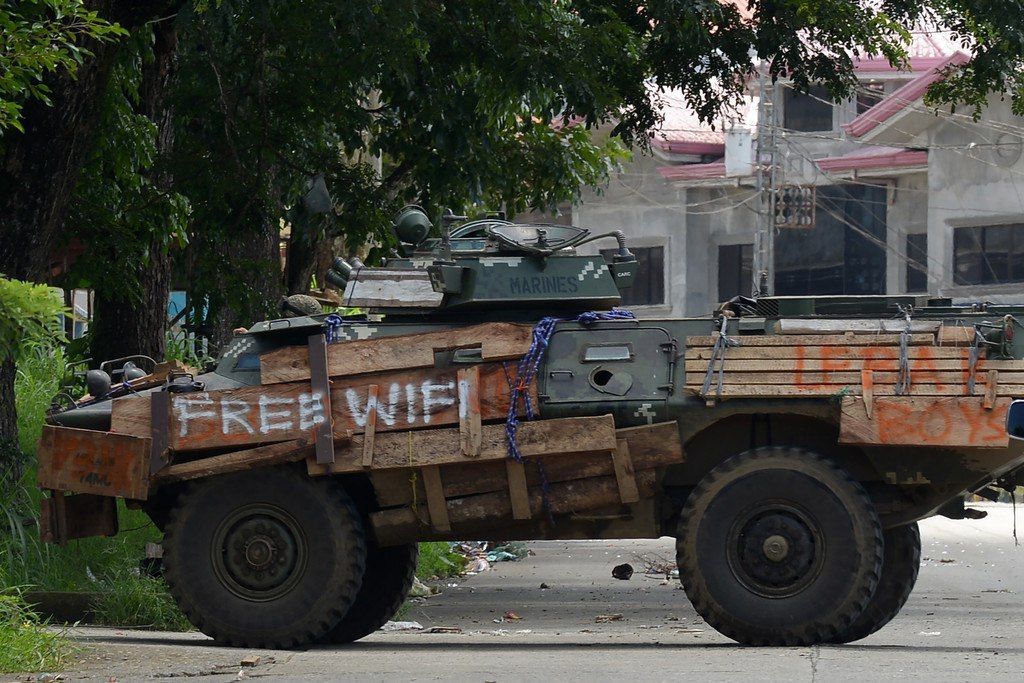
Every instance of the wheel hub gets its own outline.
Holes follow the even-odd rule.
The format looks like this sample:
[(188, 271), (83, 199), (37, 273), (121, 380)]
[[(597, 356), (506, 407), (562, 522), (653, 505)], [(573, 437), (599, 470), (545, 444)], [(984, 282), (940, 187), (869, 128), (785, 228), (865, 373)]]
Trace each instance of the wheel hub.
[(281, 510), (267, 506), (250, 506), (233, 514), (221, 524), (215, 537), (215, 569), (218, 576), (228, 589), (241, 597), (253, 600), (270, 600), (290, 590), (299, 575), (301, 566), (305, 559), (305, 541), (291, 517)]
[(800, 592), (815, 578), (823, 557), (821, 536), (815, 524), (802, 512), (784, 505), (772, 505), (758, 508), (740, 519), (733, 528), (729, 542), (729, 563), (736, 577), (753, 592), (770, 597), (788, 597)]

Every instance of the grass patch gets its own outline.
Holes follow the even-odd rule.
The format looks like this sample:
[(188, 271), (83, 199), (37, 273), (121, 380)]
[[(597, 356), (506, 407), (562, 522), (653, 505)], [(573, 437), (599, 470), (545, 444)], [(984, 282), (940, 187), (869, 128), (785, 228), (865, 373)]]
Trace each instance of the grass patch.
[(94, 607), (97, 621), (104, 624), (138, 628), (148, 628), (165, 631), (186, 631), (194, 629), (172, 598), (164, 581), (161, 579), (126, 571), (107, 580), (107, 589), (102, 592), (100, 600)]
[(70, 644), (61, 634), (48, 629), (30, 609), (16, 592), (0, 593), (0, 673), (33, 672), (60, 669), (68, 660), (74, 650)]
[(459, 575), (465, 567), (465, 558), (461, 555), (452, 551), (448, 542), (427, 542), (419, 544), (419, 555), (416, 576), (421, 579), (444, 578)]

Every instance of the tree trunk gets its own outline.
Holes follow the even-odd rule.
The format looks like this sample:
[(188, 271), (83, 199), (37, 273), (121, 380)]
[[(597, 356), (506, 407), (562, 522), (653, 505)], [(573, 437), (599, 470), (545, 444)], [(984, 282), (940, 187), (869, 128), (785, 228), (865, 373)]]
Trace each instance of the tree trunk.
[[(125, 245), (126, 249), (136, 249), (140, 263), (148, 257), (148, 266), (141, 280), (141, 292), (135, 297), (98, 288), (95, 294), (94, 317), (90, 327), (90, 350), (95, 366), (105, 360), (139, 354), (148, 356), (159, 362), (164, 359), (166, 348), (167, 312), (171, 283), (172, 255), (164, 239), (158, 236), (151, 239), (148, 244)], [(152, 183), (161, 190), (171, 191), (173, 182), (171, 175), (159, 167), (161, 158), (174, 146), (173, 109), (167, 102), (166, 88), (173, 72), (177, 54), (177, 26), (172, 20), (154, 24), (153, 60), (144, 63), (140, 89), (139, 112), (156, 123), (157, 170), (151, 174)]]
[(20, 479), (22, 459), (18, 446), (17, 437), (17, 418), (15, 409), (14, 382), (16, 370), (14, 361), (10, 358), (4, 358), (0, 363), (0, 484), (6, 491), (8, 483), (15, 483)]
[[(283, 293), (280, 259), (279, 235), (276, 221), (243, 235), (238, 236), (237, 241), (220, 246), (226, 263), (230, 263), (238, 270), (221, 274), (224, 281), (220, 288), (222, 292), (232, 290), (235, 294), (232, 300), (226, 301), (216, 310), (211, 310), (214, 319), (208, 321), (209, 338), (215, 349), (231, 339), (233, 329), (240, 327), (249, 327), (255, 322), (280, 316), (278, 305)], [(235, 279), (236, 283), (228, 283), (227, 279)]]

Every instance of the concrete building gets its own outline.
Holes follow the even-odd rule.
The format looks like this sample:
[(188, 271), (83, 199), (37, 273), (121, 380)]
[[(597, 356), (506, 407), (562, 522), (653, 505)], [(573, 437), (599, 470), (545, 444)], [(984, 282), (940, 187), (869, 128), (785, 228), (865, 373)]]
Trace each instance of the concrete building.
[(959, 300), (1024, 301), (1024, 119), (1011, 114), (1009, 102), (993, 96), (977, 122), (970, 111), (928, 108), (923, 100), (927, 87), (967, 60), (944, 35), (915, 34), (909, 71), (895, 71), (883, 60), (865, 59), (857, 62), (857, 96), (835, 104), (822, 87), (801, 95), (785, 81), (764, 87), (764, 106), (758, 106), (759, 84), (752, 83), (749, 109), (715, 130), (701, 124), (680, 105), (669, 109), (664, 129), (654, 137), (652, 154), (637, 156), (599, 192), (587, 192), (571, 216), (574, 223), (599, 230), (623, 228), (643, 265), (645, 272), (624, 303), (648, 314), (701, 315), (710, 313), (719, 301), (754, 291), (756, 238), (771, 225), (757, 189), (759, 173), (766, 184), (774, 161), (774, 256), (771, 260), (769, 290), (778, 295), (922, 293)]

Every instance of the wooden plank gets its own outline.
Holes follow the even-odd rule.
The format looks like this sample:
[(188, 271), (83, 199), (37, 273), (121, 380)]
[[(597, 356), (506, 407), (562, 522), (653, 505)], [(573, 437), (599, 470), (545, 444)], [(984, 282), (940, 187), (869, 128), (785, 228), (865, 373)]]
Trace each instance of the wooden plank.
[(987, 373), (985, 387), (983, 402), (983, 407), (990, 410), (995, 407), (999, 389), (999, 372), (996, 370), (989, 370)]
[(476, 457), (479, 453), (481, 445), (481, 433), (482, 425), (480, 391), (480, 366), (476, 365), (458, 370), (459, 406), (460, 444), (463, 454), (469, 457)]
[(118, 534), (117, 498), (88, 494), (79, 494), (66, 496), (61, 492), (54, 492), (54, 496), (41, 500), (39, 526), (41, 539), (46, 542), (62, 545), (71, 540), (96, 536), (112, 537)]
[(151, 435), (151, 394), (143, 394), (137, 396), (133, 395), (111, 400), (111, 431), (118, 433), (143, 437)]
[[(547, 498), (552, 514), (559, 515), (620, 505), (618, 485), (614, 476), (603, 476), (552, 483)], [(460, 499), (458, 504), (450, 504), (448, 511), (451, 525), (457, 529), (460, 524), (512, 520), (512, 505), (507, 491), (481, 494)], [(371, 513), (370, 520), (378, 543), (383, 546), (414, 540), (421, 531), (423, 524), (412, 508), (402, 507)], [(655, 470), (645, 470), (637, 473), (637, 482), (640, 498), (650, 498), (657, 490), (657, 474)], [(538, 486), (530, 489), (530, 504), (532, 515), (539, 516), (543, 513), (544, 498)]]
[(874, 381), (874, 372), (868, 368), (861, 371), (861, 391), (866, 413), (869, 418), (872, 416)]
[[(820, 372), (739, 372), (730, 370), (727, 366), (723, 376), (723, 384), (853, 384), (860, 381), (860, 371)], [(912, 378), (915, 384), (965, 384), (969, 373), (961, 370), (945, 370), (941, 371), (919, 370), (915, 374), (912, 370)], [(898, 373), (873, 370), (876, 384), (896, 383)], [(1001, 381), (1016, 384), (1024, 384), (1024, 372), (1010, 372), (1002, 371), (999, 376)], [(698, 387), (702, 385), (705, 377), (704, 373), (688, 372), (685, 376), (685, 385)], [(977, 377), (976, 382), (985, 384), (987, 373)]]
[[(362, 463), (363, 467), (371, 467), (373, 463), (373, 455), (378, 409), (378, 385), (374, 384), (369, 386), (368, 390), (366, 419), (364, 430), (362, 457)], [(318, 463), (322, 464), (318, 458)]]
[(150, 410), (151, 446), (149, 475), (151, 475), (159, 471), (168, 464), (170, 417), (169, 413), (170, 409), (171, 393), (164, 391), (151, 393), (150, 402)]
[[(614, 420), (611, 415), (590, 417), (562, 418), (519, 423), (518, 444), (524, 458), (550, 454), (608, 451), (615, 446)], [(459, 434), (457, 427), (376, 434), (373, 469), (405, 468), (463, 462), (468, 461), (458, 448)], [(307, 470), (312, 475), (361, 471), (362, 436), (357, 435), (337, 453), (334, 465), (321, 465), (307, 460)], [(480, 460), (499, 460), (507, 457), (506, 429), (504, 424), (483, 426)]]
[(513, 518), (517, 520), (523, 520), (532, 518), (530, 507), (530, 501), (525, 468), (523, 462), (510, 459), (505, 460), (508, 488), (512, 508)]
[[(863, 346), (833, 345), (827, 346), (732, 347), (725, 351), (726, 364), (731, 360), (765, 360), (786, 359), (809, 360), (815, 359), (828, 360), (894, 360), (899, 358), (900, 350), (898, 346)], [(960, 348), (943, 348), (931, 346), (911, 346), (907, 351), (909, 359), (943, 360), (948, 359), (967, 359), (969, 350)], [(702, 348), (688, 348), (685, 353), (685, 360), (711, 360), (713, 349)]]
[[(815, 372), (859, 372), (863, 366), (877, 371), (898, 372), (898, 360), (824, 359), (786, 359), (776, 360), (726, 359), (726, 374), (733, 372), (798, 372), (802, 373)], [(958, 360), (941, 360), (913, 359), (909, 361), (912, 373), (917, 372), (957, 370), (965, 373), (969, 372), (969, 359), (965, 358)], [(995, 360), (979, 359), (977, 366), (978, 373), (991, 369), (1014, 371), (1019, 372), (1024, 371), (1024, 360)], [(707, 372), (708, 360), (686, 360), (685, 365), (686, 373)]]
[(293, 440), (194, 460), (170, 465), (156, 475), (155, 480), (160, 483), (190, 480), (231, 472), (247, 470), (301, 460), (310, 456), (315, 449), (302, 440)]
[[(683, 462), (683, 454), (677, 422), (667, 422), (615, 430), (617, 438), (628, 444), (635, 470), (649, 469)], [(525, 462), (527, 486), (539, 486), (541, 481), (538, 463), (543, 463), (548, 482), (562, 481), (615, 474), (612, 463), (606, 452), (588, 452), (584, 453), (541, 456)], [(444, 491), (447, 499), (478, 493), (508, 490), (507, 470), (504, 462), (496, 461), (469, 462), (444, 466)], [(379, 504), (383, 507), (410, 505), (414, 499), (421, 500), (426, 496), (420, 480), (412, 476), (414, 469), (373, 470), (370, 475)]]
[(975, 340), (976, 332), (975, 328), (970, 326), (943, 325), (938, 328), (937, 337), (937, 344), (940, 346), (973, 346)]
[[(874, 320), (817, 318), (815, 319), (779, 319), (778, 324), (780, 332), (786, 335), (815, 334), (841, 334), (849, 332), (856, 334), (901, 333), (906, 329), (906, 320), (894, 319), (880, 319)], [(919, 320), (911, 320), (911, 333), (935, 333), (940, 326), (941, 321)]]
[[(755, 397), (774, 397), (857, 396), (861, 396), (861, 384), (848, 385), (729, 385), (723, 386), (721, 394), (722, 398)], [(915, 383), (911, 385), (908, 396), (983, 396), (982, 384), (975, 385), (974, 394), (968, 394), (966, 386), (958, 384), (934, 385), (920, 385)], [(1000, 397), (1014, 397), (1024, 395), (1024, 385), (999, 385), (996, 395)], [(895, 390), (895, 385), (877, 385), (873, 386), (873, 394), (876, 398), (880, 396), (898, 396)], [(699, 394), (701, 387), (695, 385), (684, 387), (687, 392)]]
[(919, 397), (875, 398), (873, 417), (868, 417), (860, 400), (848, 397), (842, 401), (839, 442), (856, 444), (949, 447), (1006, 448), (1009, 442), (1005, 427), (1006, 413), (1011, 402), (1010, 398), (998, 398), (992, 410), (983, 409), (980, 397)]
[(144, 501), (148, 496), (152, 439), (97, 431), (45, 425), (37, 451), (38, 461), (37, 479), (40, 488), (76, 493), (86, 493)]
[[(889, 345), (898, 345), (901, 340), (901, 334), (835, 334), (801, 335), (731, 335), (730, 339), (738, 342), (740, 346), (748, 347), (805, 345), (810, 346), (835, 345), (860, 346)], [(719, 336), (717, 332), (710, 336), (692, 336), (685, 339), (686, 348), (712, 347)], [(912, 334), (909, 342), (913, 345), (929, 345), (935, 343), (935, 336), (931, 334)]]
[(316, 440), (316, 427), (329, 424), (323, 395), (313, 390), (308, 382), (265, 386), (253, 386), (227, 390), (171, 394), (170, 449), (176, 451), (239, 447), (300, 439), (314, 444)]
[(426, 492), (428, 510), (432, 526), (439, 531), (451, 531), (451, 526), (447, 506), (443, 491), (443, 485), (439, 466), (429, 466), (421, 470)]
[[(330, 386), (327, 367), (326, 337), (322, 333), (308, 336), (309, 361), (311, 370), (311, 379), (310, 383), (312, 391), (309, 401), (320, 403), (320, 412), (311, 417), (316, 456), (317, 461), (322, 464), (334, 462), (334, 454), (333, 421)], [(302, 405), (300, 396), (300, 424), (302, 420)]]
[[(434, 366), (434, 352), (470, 348), (480, 348), (483, 361), (519, 358), (529, 350), (532, 336), (532, 326), (512, 323), (485, 323), (477, 325), (408, 335), (389, 336), (331, 344), (328, 348), (328, 369), (330, 376), (347, 376), (377, 372)], [(261, 355), (261, 381), (266, 384), (309, 379), (309, 364), (303, 347), (283, 347)]]
[(619, 490), (621, 503), (631, 503), (640, 500), (637, 486), (633, 462), (630, 454), (628, 441), (624, 439), (617, 439), (617, 448), (610, 452), (615, 475)]
[(369, 308), (381, 307), (426, 308), (436, 308), (443, 302), (443, 293), (435, 292), (426, 270), (394, 269), (375, 268), (371, 270), (357, 270), (346, 284), (343, 297), (345, 306)]

